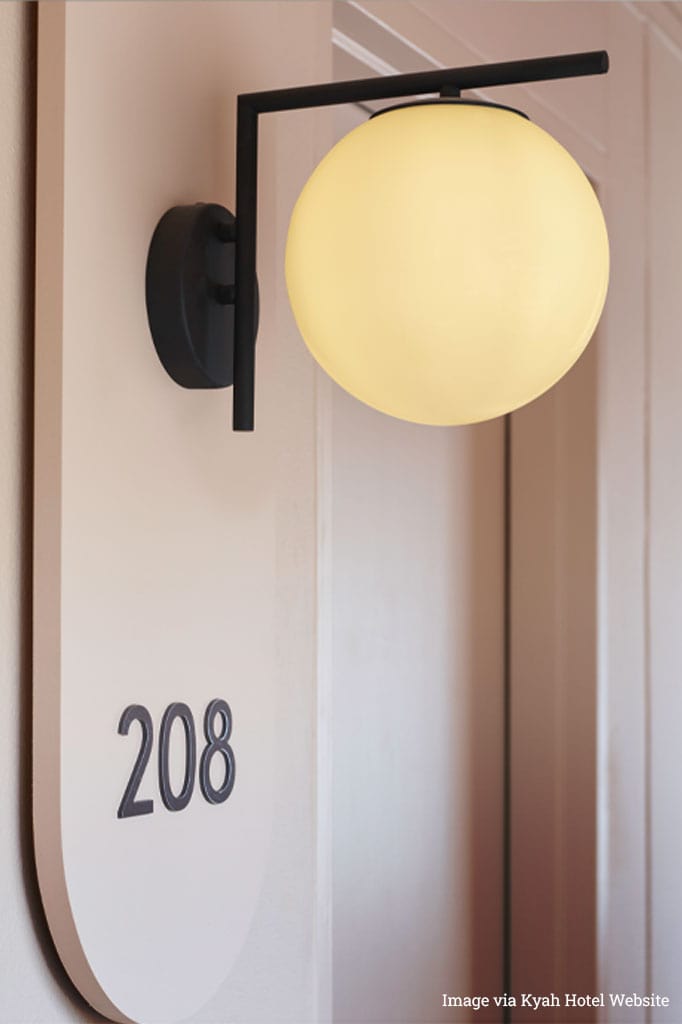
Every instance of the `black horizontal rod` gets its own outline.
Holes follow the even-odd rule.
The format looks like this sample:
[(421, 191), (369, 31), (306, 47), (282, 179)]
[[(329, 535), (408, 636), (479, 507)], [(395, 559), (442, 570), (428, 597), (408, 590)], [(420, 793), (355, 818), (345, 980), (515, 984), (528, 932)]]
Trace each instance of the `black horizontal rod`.
[(548, 57), (395, 75), (241, 94), (239, 99), (259, 113), (394, 98), (439, 91), (444, 85), (463, 89), (474, 89), (607, 73), (609, 67), (608, 54), (604, 50)]

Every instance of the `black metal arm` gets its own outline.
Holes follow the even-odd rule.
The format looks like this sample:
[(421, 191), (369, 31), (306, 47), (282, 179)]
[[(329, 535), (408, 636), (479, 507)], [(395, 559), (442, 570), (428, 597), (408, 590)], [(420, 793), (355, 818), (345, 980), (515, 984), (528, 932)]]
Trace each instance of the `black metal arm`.
[(254, 428), (254, 384), (255, 362), (258, 117), (263, 113), (409, 96), (434, 92), (491, 87), (606, 73), (610, 64), (605, 50), (551, 57), (406, 74), (242, 94), (237, 101), (236, 219), (234, 361), (233, 430), (248, 431)]

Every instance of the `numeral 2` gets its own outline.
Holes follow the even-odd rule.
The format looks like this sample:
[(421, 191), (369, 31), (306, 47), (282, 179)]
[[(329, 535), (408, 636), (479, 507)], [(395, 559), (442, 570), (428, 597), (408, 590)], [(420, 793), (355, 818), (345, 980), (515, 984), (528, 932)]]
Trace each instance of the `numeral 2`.
[(135, 797), (151, 754), (153, 739), (153, 725), (150, 713), (143, 705), (131, 705), (124, 710), (119, 723), (118, 731), (120, 735), (127, 735), (132, 722), (139, 721), (142, 729), (142, 742), (127, 785), (118, 809), (118, 817), (123, 818), (153, 813), (153, 800), (147, 800), (136, 801)]

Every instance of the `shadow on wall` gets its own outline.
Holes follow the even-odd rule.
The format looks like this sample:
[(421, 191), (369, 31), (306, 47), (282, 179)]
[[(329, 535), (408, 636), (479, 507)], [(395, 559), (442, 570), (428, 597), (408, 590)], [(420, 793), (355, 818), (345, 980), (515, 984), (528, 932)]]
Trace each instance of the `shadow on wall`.
[[(597, 991), (596, 937), (597, 747), (597, 411), (598, 339), (594, 339), (572, 370), (551, 391), (511, 416), (511, 821), (511, 944), (512, 978), (515, 993), (591, 993)], [(563, 1022), (589, 1022), (595, 1019), (593, 1008), (546, 1008), (533, 1012), (518, 1008), (512, 1014), (512, 1021)]]
[[(501, 990), (503, 557), (502, 421), (457, 430), (416, 426), (381, 415), (332, 387), (332, 542), (334, 794), (334, 1019), (357, 1022), (469, 1021), (471, 1012), (442, 1008), (443, 995), (497, 994)], [(477, 1013), (481, 1021), (501, 1019), (498, 1009)]]

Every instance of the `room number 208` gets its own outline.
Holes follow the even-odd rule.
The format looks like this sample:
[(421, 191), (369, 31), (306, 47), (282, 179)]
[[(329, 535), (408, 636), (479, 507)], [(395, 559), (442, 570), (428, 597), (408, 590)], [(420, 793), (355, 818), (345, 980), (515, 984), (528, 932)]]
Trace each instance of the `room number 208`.
[[(185, 703), (174, 702), (165, 709), (160, 726), (158, 748), (158, 768), (159, 790), (163, 804), (170, 811), (182, 811), (192, 799), (197, 771), (197, 747), (195, 723), (191, 710)], [(213, 699), (205, 710), (203, 726), (206, 741), (199, 760), (199, 785), (204, 798), (211, 804), (220, 804), (229, 798), (235, 779), (235, 762), (234, 753), (229, 743), (232, 729), (232, 717), (229, 705), (223, 699)], [(117, 812), (118, 819), (153, 813), (154, 803), (152, 799), (136, 800), (138, 790), (152, 753), (154, 732), (152, 717), (148, 709), (142, 705), (133, 704), (124, 709), (119, 722), (118, 731), (120, 735), (127, 735), (132, 723), (139, 722), (141, 729), (141, 745)], [(174, 792), (171, 784), (169, 763), (171, 729), (177, 718), (183, 724), (185, 743), (185, 772), (182, 787), (178, 793)], [(211, 763), (217, 754), (224, 761), (224, 777), (219, 787), (214, 786), (211, 776)]]

